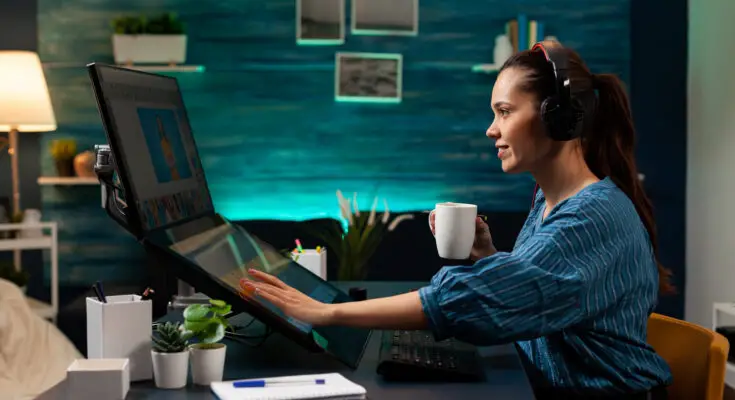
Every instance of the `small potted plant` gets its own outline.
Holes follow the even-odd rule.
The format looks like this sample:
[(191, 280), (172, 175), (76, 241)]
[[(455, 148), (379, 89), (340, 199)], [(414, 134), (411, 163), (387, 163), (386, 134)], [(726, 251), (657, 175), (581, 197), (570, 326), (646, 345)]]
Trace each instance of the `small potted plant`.
[(134, 64), (183, 64), (186, 60), (187, 38), (183, 24), (174, 14), (169, 13), (151, 18), (143, 16), (122, 16), (111, 21), (114, 31), (112, 39), (114, 57), (116, 64), (125, 64), (130, 66)]
[(178, 389), (186, 386), (189, 361), (188, 343), (184, 336), (180, 323), (176, 322), (168, 322), (158, 325), (152, 339), (152, 343), (153, 347), (151, 351), (153, 370), (155, 383), (158, 388), (167, 389)]
[(208, 385), (212, 382), (221, 381), (223, 376), (226, 351), (226, 345), (219, 342), (224, 338), (226, 330), (232, 328), (225, 316), (231, 312), (231, 306), (224, 301), (211, 299), (208, 304), (191, 304), (184, 311), (184, 337), (188, 339), (195, 339), (196, 343), (189, 344), (193, 383), (197, 385)]
[(59, 139), (52, 141), (50, 151), (55, 163), (58, 176), (63, 177), (67, 177), (74, 176), (74, 172), (73, 161), (77, 153), (77, 148), (76, 141), (72, 139)]

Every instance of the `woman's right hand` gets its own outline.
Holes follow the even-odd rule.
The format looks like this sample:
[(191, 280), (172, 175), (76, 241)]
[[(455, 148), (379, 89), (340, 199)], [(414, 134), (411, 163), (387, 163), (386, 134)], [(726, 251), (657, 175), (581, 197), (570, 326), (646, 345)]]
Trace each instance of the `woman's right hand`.
[[(475, 221), (476, 232), (470, 257), (473, 260), (478, 260), (487, 257), (496, 253), (497, 251), (494, 246), (488, 225), (478, 216)], [(435, 210), (432, 210), (429, 215), (429, 223), (432, 235), (435, 235)]]

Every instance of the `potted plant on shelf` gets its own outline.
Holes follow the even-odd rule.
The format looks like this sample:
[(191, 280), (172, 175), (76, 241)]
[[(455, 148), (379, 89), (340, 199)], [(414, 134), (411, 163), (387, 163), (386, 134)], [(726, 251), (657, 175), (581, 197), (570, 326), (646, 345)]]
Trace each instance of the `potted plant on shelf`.
[(131, 66), (135, 64), (167, 64), (172, 65), (186, 63), (187, 36), (183, 24), (174, 14), (167, 13), (156, 17), (148, 18), (144, 16), (124, 16), (116, 18), (112, 22), (114, 33), (112, 39), (114, 57), (115, 63)]
[(50, 151), (55, 163), (57, 173), (59, 177), (69, 177), (74, 176), (73, 160), (77, 153), (77, 148), (76, 141), (72, 139), (58, 139), (52, 141)]
[(231, 306), (224, 301), (211, 299), (208, 304), (191, 304), (184, 311), (184, 326), (183, 337), (187, 339), (195, 339), (197, 343), (189, 344), (193, 383), (197, 385), (208, 385), (213, 382), (222, 380), (226, 353), (226, 345), (220, 342), (224, 337), (226, 329), (232, 329), (225, 316), (231, 312)]
[(156, 387), (164, 389), (178, 389), (186, 386), (189, 361), (188, 343), (183, 334), (180, 323), (176, 322), (167, 322), (163, 324), (159, 324), (152, 338), (152, 343), (153, 347), (151, 351), (153, 370)]
[(9, 281), (17, 285), (24, 294), (25, 294), (27, 290), (27, 286), (29, 279), (29, 275), (27, 271), (21, 270), (16, 269), (14, 264), (11, 262), (4, 262), (0, 264), (0, 279), (4, 279)]

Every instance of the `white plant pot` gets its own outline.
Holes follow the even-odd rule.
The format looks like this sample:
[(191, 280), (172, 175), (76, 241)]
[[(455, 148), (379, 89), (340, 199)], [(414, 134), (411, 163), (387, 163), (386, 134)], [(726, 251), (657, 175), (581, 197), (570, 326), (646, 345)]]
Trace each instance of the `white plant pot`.
[(187, 383), (187, 379), (189, 360), (189, 351), (174, 353), (162, 353), (151, 350), (153, 370), (156, 387), (163, 389), (177, 389), (185, 387)]
[(115, 63), (120, 64), (182, 64), (186, 62), (187, 39), (187, 35), (157, 35), (153, 34), (127, 35), (115, 34), (112, 39)]
[(209, 385), (213, 382), (222, 381), (225, 361), (226, 349), (226, 345), (221, 343), (216, 343), (213, 348), (201, 348), (198, 344), (190, 345), (191, 356), (192, 378), (194, 385)]

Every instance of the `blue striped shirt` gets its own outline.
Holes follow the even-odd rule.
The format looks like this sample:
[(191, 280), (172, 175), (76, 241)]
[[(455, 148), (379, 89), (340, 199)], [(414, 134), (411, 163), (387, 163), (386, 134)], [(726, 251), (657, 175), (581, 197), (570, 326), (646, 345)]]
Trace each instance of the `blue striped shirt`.
[(671, 383), (672, 377), (669, 367), (647, 342), (647, 321), (657, 302), (658, 273), (649, 237), (631, 201), (610, 179), (606, 178), (586, 187), (573, 196), (561, 202), (544, 218), (545, 201), (542, 191), (538, 192), (532, 209), (518, 237), (513, 252), (501, 252), (477, 261), (474, 265), (443, 267), (432, 279), (429, 285), (418, 291), (431, 330), (438, 341), (451, 336), (480, 346), (514, 342), (534, 389), (562, 389), (577, 393), (626, 393), (644, 391), (656, 386)]

